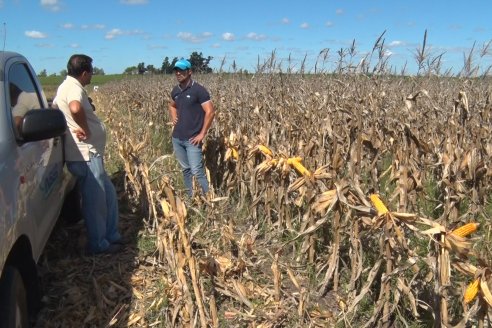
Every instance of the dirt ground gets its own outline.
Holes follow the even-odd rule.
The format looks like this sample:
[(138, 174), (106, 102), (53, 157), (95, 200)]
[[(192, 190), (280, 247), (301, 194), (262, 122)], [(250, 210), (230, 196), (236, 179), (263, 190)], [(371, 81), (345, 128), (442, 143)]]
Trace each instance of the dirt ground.
[[(38, 315), (35, 327), (126, 327), (135, 307), (134, 297), (142, 283), (142, 276), (146, 276), (152, 266), (145, 253), (138, 247), (142, 240), (143, 220), (136, 215), (125, 209), (124, 199), (120, 191), (120, 229), (127, 243), (122, 252), (112, 255), (106, 255), (88, 256), (84, 255), (85, 243), (85, 227), (82, 220), (70, 223), (65, 220), (60, 220), (54, 230), (39, 263), (38, 267), (42, 292), (42, 307)], [(152, 269), (154, 276), (156, 270)]]

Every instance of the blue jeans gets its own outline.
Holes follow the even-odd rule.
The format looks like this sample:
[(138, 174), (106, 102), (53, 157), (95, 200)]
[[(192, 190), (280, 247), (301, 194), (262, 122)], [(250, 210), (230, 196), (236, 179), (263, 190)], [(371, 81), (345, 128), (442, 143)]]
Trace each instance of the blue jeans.
[(89, 162), (81, 161), (67, 161), (67, 169), (77, 178), (77, 183), (81, 196), (81, 206), (87, 232), (88, 246), (88, 251), (92, 253), (99, 253), (104, 251), (109, 247), (111, 243), (116, 242), (122, 238), (118, 231), (118, 223), (119, 217), (117, 196), (116, 191), (111, 181), (104, 168), (103, 158), (99, 155), (92, 153)]
[(204, 167), (202, 157), (202, 150), (201, 146), (195, 146), (188, 140), (182, 140), (173, 137), (172, 140), (173, 147), (176, 158), (181, 166), (184, 180), (184, 184), (190, 198), (193, 194), (192, 181), (192, 177), (195, 176), (201, 187), (203, 193), (207, 193), (209, 189), (209, 186)]

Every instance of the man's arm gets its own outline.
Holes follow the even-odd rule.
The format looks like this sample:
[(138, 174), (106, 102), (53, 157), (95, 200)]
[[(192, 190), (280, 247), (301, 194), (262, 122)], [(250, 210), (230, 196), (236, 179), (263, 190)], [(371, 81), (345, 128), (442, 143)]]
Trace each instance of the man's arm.
[(205, 137), (213, 121), (215, 114), (214, 105), (213, 107), (212, 101), (208, 101), (204, 103), (203, 102), (202, 107), (205, 113), (204, 122), (203, 126), (199, 134), (191, 138), (190, 141), (192, 144), (196, 145), (200, 144)]
[(177, 123), (178, 119), (177, 115), (177, 111), (176, 104), (174, 100), (171, 100), (168, 106), (169, 113), (172, 125), (175, 126)]
[(73, 101), (69, 102), (69, 107), (73, 120), (79, 125), (80, 129), (73, 130), (79, 140), (86, 140), (90, 135), (90, 131), (88, 125), (87, 120), (84, 109), (79, 101)]

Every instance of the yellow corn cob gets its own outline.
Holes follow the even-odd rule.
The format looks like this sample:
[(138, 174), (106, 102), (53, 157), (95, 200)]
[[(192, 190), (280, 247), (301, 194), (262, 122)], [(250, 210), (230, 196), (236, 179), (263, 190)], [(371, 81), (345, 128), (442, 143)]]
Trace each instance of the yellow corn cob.
[(464, 237), (465, 237), (474, 232), (478, 229), (479, 223), (468, 223), (452, 231), (451, 233), (457, 236)]
[(303, 159), (299, 157), (295, 157), (293, 158), (289, 158), (287, 161), (288, 164), (293, 166), (301, 175), (310, 176), (311, 174), (311, 172), (304, 167), (300, 162)]
[(465, 303), (468, 303), (472, 301), (476, 296), (479, 290), (479, 288), (480, 278), (478, 278), (471, 283), (470, 283), (465, 291), (464, 300)]
[(225, 153), (224, 159), (226, 160), (224, 161), (227, 161), (233, 157), (233, 153), (232, 148), (228, 148)]
[(272, 155), (273, 157), (273, 154), (271, 150), (267, 147), (263, 145), (258, 145), (257, 147), (263, 154), (271, 157)]
[(379, 217), (380, 216), (381, 216), (389, 212), (389, 211), (382, 201), (380, 199), (378, 195), (376, 194), (371, 194), (370, 197), (370, 199), (377, 211)]
[(237, 149), (233, 147), (231, 147), (231, 151), (232, 157), (233, 158), (236, 160), (237, 160), (239, 156), (238, 153)]
[(161, 207), (163, 211), (165, 217), (169, 217), (171, 211), (170, 206), (170, 204), (164, 199), (162, 199), (161, 202)]
[(302, 160), (302, 158), (300, 157), (291, 157), (293, 158), (288, 158), (287, 163), (290, 165), (294, 163), (292, 162), (301, 162)]

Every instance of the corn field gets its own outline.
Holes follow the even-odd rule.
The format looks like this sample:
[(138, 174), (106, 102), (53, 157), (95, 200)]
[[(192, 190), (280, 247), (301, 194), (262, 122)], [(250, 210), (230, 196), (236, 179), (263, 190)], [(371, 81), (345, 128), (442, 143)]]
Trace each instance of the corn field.
[(205, 197), (186, 199), (179, 166), (172, 153), (167, 107), (170, 91), (175, 82), (174, 76), (149, 76), (105, 84), (91, 95), (111, 134), (108, 162), (123, 172), (127, 201), (143, 216), (147, 233), (156, 237), (153, 267), (164, 287), (147, 297), (139, 297), (128, 319), (128, 326), (247, 327), (447, 327), (490, 326), (492, 301), (491, 223), (492, 87), (488, 78), (401, 77), (390, 75), (329, 74), (216, 74), (193, 76), (210, 90), (217, 115), (204, 143), (204, 157), (213, 192)]

